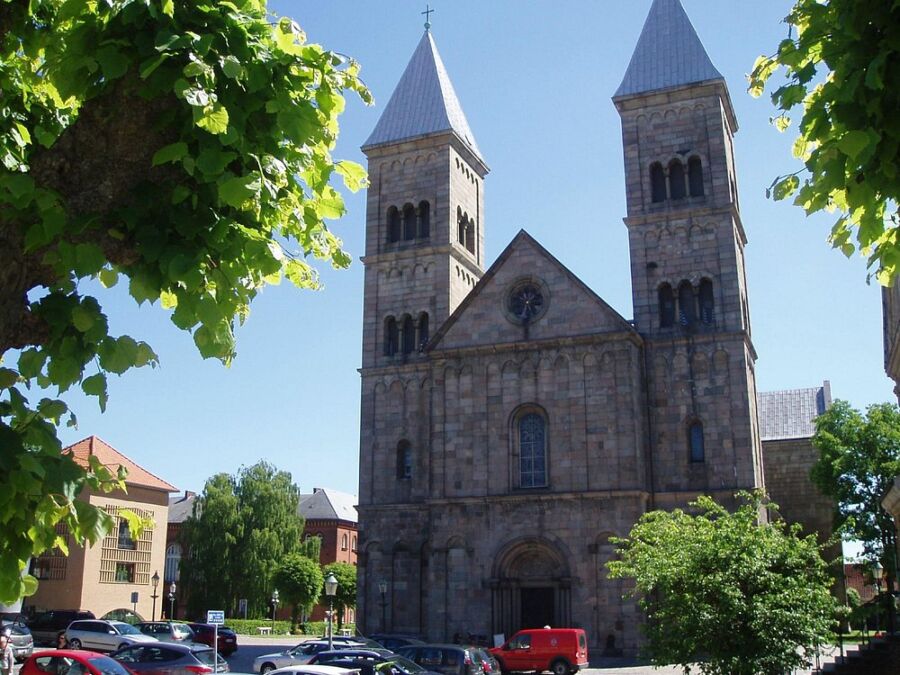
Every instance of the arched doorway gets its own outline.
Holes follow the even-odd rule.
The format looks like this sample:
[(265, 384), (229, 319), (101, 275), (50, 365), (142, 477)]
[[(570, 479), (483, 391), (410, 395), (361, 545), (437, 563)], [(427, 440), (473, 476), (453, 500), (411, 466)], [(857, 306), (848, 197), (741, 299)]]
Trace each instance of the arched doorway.
[(510, 543), (495, 557), (494, 576), (491, 580), (492, 598), (492, 633), (509, 636), (522, 628), (537, 628), (545, 625), (566, 626), (571, 625), (571, 582), (568, 565), (565, 557), (556, 546), (545, 540), (533, 538)]

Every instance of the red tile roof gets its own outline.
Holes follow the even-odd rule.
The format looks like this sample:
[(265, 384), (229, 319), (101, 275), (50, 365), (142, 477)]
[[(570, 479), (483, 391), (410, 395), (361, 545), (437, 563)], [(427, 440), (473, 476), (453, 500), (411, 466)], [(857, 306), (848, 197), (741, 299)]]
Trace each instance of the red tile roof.
[(121, 466), (125, 467), (127, 471), (126, 485), (140, 486), (168, 492), (178, 492), (177, 488), (151, 473), (131, 460), (98, 437), (92, 435), (62, 450), (71, 454), (81, 466), (88, 467), (89, 456), (93, 455), (98, 458), (100, 462), (114, 472)]

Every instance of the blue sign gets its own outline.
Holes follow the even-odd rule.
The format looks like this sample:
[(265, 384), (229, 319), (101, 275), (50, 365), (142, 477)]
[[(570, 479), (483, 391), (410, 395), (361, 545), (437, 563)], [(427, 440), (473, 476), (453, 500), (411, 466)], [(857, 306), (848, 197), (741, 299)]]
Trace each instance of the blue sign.
[(223, 625), (225, 622), (225, 614), (223, 610), (208, 610), (207, 615), (207, 623), (217, 625)]

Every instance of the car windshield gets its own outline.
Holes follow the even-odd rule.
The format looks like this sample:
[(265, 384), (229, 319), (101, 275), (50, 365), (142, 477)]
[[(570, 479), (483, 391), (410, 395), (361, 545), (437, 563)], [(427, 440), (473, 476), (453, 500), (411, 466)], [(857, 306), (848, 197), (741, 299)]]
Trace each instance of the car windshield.
[(173, 624), (172, 629), (174, 635), (183, 638), (188, 638), (193, 636), (193, 632), (190, 627), (185, 624)]
[(122, 635), (136, 635), (141, 634), (139, 630), (133, 626), (126, 623), (117, 622), (112, 624), (115, 629)]
[(426, 672), (425, 668), (403, 656), (397, 655), (390, 658), (389, 662), (393, 664), (405, 673), (409, 674)]
[(99, 656), (88, 659), (89, 663), (102, 675), (131, 675), (129, 671), (123, 667), (120, 663), (111, 658), (104, 656)]

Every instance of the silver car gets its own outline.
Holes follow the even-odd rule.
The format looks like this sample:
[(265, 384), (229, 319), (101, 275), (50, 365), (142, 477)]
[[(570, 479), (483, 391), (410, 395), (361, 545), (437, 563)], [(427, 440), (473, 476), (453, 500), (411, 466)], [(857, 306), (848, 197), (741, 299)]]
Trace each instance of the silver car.
[(65, 636), (71, 649), (85, 649), (110, 652), (137, 643), (159, 642), (156, 638), (144, 634), (130, 624), (118, 621), (92, 620), (80, 620), (71, 622), (66, 630)]
[[(254, 659), (253, 670), (263, 675), (275, 669), (293, 665), (299, 665), (306, 664), (314, 656), (320, 652), (328, 650), (328, 640), (309, 640), (299, 644), (292, 648), (281, 652), (262, 655)], [(350, 647), (360, 645), (345, 645)]]
[(22, 661), (29, 657), (33, 652), (34, 643), (32, 634), (23, 622), (17, 617), (14, 619), (9, 619), (4, 616), (0, 621), (0, 629), (5, 634), (9, 636), (11, 646), (15, 657), (17, 661)]

